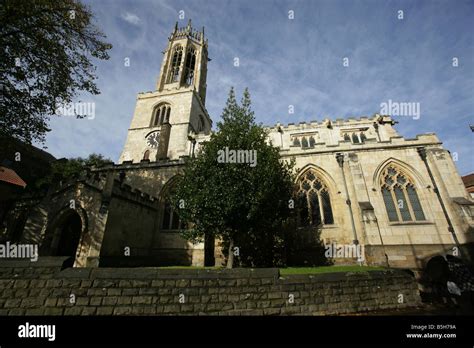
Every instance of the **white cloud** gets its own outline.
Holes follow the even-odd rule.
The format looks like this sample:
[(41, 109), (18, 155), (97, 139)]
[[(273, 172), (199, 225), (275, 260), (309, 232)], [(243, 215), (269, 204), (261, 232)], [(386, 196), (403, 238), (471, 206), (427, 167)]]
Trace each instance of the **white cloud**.
[(133, 25), (138, 26), (141, 20), (140, 19), (138, 16), (132, 13), (128, 12), (125, 12), (121, 14), (121, 18), (127, 22)]

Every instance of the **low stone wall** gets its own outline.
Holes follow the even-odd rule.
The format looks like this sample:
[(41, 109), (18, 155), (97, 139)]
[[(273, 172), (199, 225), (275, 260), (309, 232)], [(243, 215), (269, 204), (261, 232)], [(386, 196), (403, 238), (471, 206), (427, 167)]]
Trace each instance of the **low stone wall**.
[(421, 304), (416, 282), (412, 276), (402, 271), (374, 271), (359, 273), (339, 273), (311, 275), (280, 276), (278, 269), (260, 269), (208, 270), (141, 268), (62, 268), (64, 258), (42, 257), (36, 262), (0, 260), (0, 315), (303, 315), (348, 314), (376, 310), (415, 307)]

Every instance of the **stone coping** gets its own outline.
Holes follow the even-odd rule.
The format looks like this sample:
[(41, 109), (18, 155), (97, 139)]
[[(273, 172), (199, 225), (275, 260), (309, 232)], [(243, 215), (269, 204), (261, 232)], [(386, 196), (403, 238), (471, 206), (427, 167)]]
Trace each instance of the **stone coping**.
[(0, 268), (34, 268), (38, 267), (41, 268), (58, 267), (60, 268), (67, 265), (65, 264), (69, 261), (70, 257), (66, 256), (40, 256), (37, 261), (31, 261), (28, 259), (20, 259), (16, 258), (4, 259), (0, 259)]
[(400, 269), (380, 270), (371, 270), (360, 272), (340, 272), (313, 274), (280, 275), (279, 268), (260, 268), (208, 269), (191, 269), (148, 267), (124, 268), (112, 268), (108, 267), (100, 268), (67, 268), (71, 262), (70, 257), (48, 257), (44, 256), (39, 258), (35, 263), (28, 260), (8, 259), (0, 260), (0, 268), (57, 268), (52, 276), (53, 278), (98, 279), (226, 279), (249, 278), (271, 278), (279, 281), (283, 283), (298, 283), (328, 281), (360, 281), (372, 279), (381, 279), (388, 276), (404, 278), (413, 277), (409, 272)]

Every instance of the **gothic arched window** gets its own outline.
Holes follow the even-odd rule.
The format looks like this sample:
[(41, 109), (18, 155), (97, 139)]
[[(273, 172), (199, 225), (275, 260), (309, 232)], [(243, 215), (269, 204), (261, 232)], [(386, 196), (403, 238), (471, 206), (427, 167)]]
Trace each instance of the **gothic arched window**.
[(350, 141), (351, 140), (349, 135), (346, 133), (344, 135), (344, 141)]
[(315, 145), (315, 140), (313, 136), (310, 136), (309, 141), (309, 145), (310, 147), (314, 147)]
[(159, 126), (166, 122), (169, 122), (171, 108), (169, 104), (163, 103), (155, 107), (152, 119), (152, 123), (151, 126)]
[(194, 74), (196, 59), (196, 52), (194, 48), (190, 46), (187, 50), (185, 65), (185, 82), (188, 86), (192, 84), (194, 79)]
[(393, 222), (400, 221), (423, 221), (425, 218), (416, 190), (412, 181), (408, 176), (404, 174), (397, 168), (393, 166), (388, 166), (382, 173), (380, 182), (382, 195), (387, 212), (389, 221)]
[(171, 203), (167, 200), (164, 205), (163, 214), (162, 226), (162, 230), (178, 230), (182, 229), (182, 223), (176, 211), (171, 205)]
[(294, 138), (293, 143), (294, 146), (299, 146), (297, 147), (301, 146), (301, 144), (298, 138)]
[(144, 153), (143, 158), (143, 160), (149, 160), (150, 151), (148, 150), (147, 149)]
[(360, 134), (360, 138), (361, 142), (365, 142), (367, 139), (364, 132), (361, 132)]
[(168, 83), (177, 82), (179, 79), (179, 75), (182, 57), (183, 53), (183, 49), (181, 45), (176, 45), (173, 52), (170, 68), (169, 71)]
[(164, 202), (162, 208), (162, 219), (161, 230), (179, 230), (184, 228), (184, 224), (180, 219), (176, 209), (172, 205), (171, 201), (169, 197), (170, 192), (172, 192), (172, 188), (166, 192), (164, 199)]
[(303, 148), (307, 148), (308, 146), (308, 141), (305, 136), (304, 138), (303, 136), (301, 143), (301, 144)]
[(334, 222), (329, 191), (327, 187), (320, 177), (319, 178), (313, 170), (309, 170), (306, 174), (303, 175), (299, 181), (297, 186), (296, 203), (298, 211), (297, 221), (299, 226), (317, 225), (326, 224), (333, 224)]

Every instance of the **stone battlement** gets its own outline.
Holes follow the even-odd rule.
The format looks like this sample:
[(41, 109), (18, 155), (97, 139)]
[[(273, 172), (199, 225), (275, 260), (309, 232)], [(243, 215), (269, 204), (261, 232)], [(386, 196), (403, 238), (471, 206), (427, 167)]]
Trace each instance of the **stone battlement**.
[(307, 128), (320, 128), (324, 127), (330, 129), (334, 127), (354, 126), (365, 125), (371, 125), (375, 122), (379, 124), (389, 124), (393, 125), (397, 123), (390, 115), (383, 115), (375, 114), (371, 117), (367, 116), (354, 117), (342, 118), (337, 118), (333, 120), (329, 118), (324, 118), (326, 119), (320, 121), (316, 120), (308, 121), (309, 122), (304, 121), (297, 123), (291, 123), (285, 124), (277, 123), (272, 126), (263, 126), (266, 128), (272, 130), (284, 129), (288, 131), (293, 130), (297, 130)]
[(122, 184), (120, 180), (116, 179), (114, 181), (114, 185), (112, 193), (115, 195), (134, 201), (138, 201), (142, 203), (153, 204), (158, 201), (158, 198), (150, 195), (138, 189), (134, 188), (127, 184)]
[(134, 162), (133, 160), (125, 161), (121, 163), (117, 163), (109, 164), (105, 166), (91, 168), (91, 172), (101, 172), (111, 170), (124, 170), (144, 168), (150, 168), (165, 167), (181, 165), (185, 164), (185, 159), (189, 156), (183, 156), (178, 159), (172, 160), (162, 160), (158, 161), (142, 160), (138, 162)]
[[(267, 129), (274, 131), (278, 131), (278, 129), (283, 129), (287, 131), (295, 130), (299, 130), (309, 128), (316, 128), (327, 127), (325, 128), (335, 127), (352, 126), (364, 124), (373, 124), (373, 122), (377, 122), (381, 116), (376, 114), (374, 117), (363, 116), (356, 118), (351, 117), (346, 119), (338, 118), (334, 121), (328, 118), (320, 121), (316, 120), (308, 121), (304, 121), (297, 123), (291, 123), (285, 124), (277, 123), (272, 126), (263, 126)], [(388, 118), (392, 118), (389, 116), (383, 116), (381, 117)]]
[(207, 39), (204, 38), (204, 28), (200, 31), (193, 28), (192, 28), (191, 24), (191, 20), (189, 20), (188, 25), (185, 27), (178, 27), (178, 22), (176, 22), (174, 32), (170, 35), (169, 39), (170, 41), (182, 38), (189, 38), (199, 43), (207, 45), (208, 43)]

